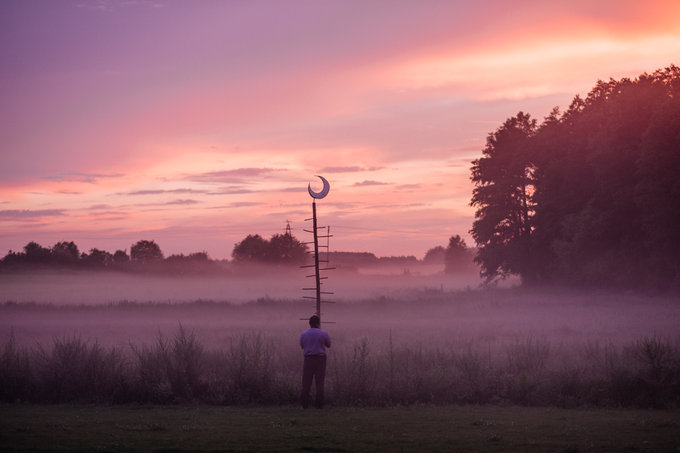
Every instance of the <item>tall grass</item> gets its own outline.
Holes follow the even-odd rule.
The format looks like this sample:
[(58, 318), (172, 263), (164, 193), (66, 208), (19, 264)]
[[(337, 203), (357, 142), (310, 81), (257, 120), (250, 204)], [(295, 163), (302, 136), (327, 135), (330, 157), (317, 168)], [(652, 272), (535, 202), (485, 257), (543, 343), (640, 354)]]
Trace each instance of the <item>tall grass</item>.
[[(532, 337), (494, 346), (473, 341), (395, 344), (391, 334), (386, 341), (373, 341), (366, 337), (355, 339), (350, 347), (332, 349), (328, 360), (327, 395), (329, 403), (339, 405), (449, 404), (495, 404), (630, 407), (678, 407), (680, 400), (680, 348), (660, 337), (645, 337), (621, 346), (588, 342), (581, 345), (565, 347)], [(253, 404), (289, 404), (298, 402), (301, 362), (300, 352), (261, 332), (234, 336), (223, 348), (205, 349), (194, 332), (180, 326), (171, 338), (159, 334), (154, 343), (104, 347), (94, 340), (75, 335), (55, 337), (50, 345), (20, 346), (12, 334), (0, 350), (0, 401), (7, 402), (63, 403), (68, 402), (122, 403), (129, 402), (171, 404), (185, 402), (234, 405)]]
[(35, 355), (26, 348), (19, 346), (17, 342), (13, 330), (9, 338), (2, 349), (2, 353), (0, 356), (0, 400), (7, 402), (19, 401), (27, 399), (33, 393), (32, 384), (35, 380), (33, 376), (34, 371), (31, 358)]

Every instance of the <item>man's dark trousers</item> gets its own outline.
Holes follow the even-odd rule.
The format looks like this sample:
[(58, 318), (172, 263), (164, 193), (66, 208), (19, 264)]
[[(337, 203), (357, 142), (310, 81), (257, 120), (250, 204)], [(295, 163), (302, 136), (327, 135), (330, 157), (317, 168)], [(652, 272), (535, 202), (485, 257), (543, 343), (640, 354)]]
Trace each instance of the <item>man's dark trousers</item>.
[(301, 402), (303, 407), (305, 408), (309, 407), (311, 386), (314, 379), (316, 388), (316, 397), (315, 404), (317, 408), (322, 408), (324, 401), (324, 386), (326, 363), (326, 355), (306, 355), (304, 359), (302, 382), (302, 389)]

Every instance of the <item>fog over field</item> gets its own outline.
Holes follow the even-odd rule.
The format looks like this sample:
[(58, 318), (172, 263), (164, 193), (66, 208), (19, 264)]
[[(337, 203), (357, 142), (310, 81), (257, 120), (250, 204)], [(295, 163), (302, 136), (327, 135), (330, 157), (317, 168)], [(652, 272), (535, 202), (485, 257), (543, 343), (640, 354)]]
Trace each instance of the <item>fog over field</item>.
[[(333, 302), (322, 306), (323, 319), (340, 343), (364, 336), (382, 341), (392, 336), (393, 341), (429, 342), (432, 338), (493, 342), (529, 336), (560, 342), (609, 341), (617, 342), (653, 335), (680, 337), (680, 304), (671, 296), (650, 296), (628, 293), (520, 289), (507, 282), (504, 288), (479, 289), (479, 280), (475, 275), (451, 276), (440, 273), (387, 274), (383, 268), (383, 275), (368, 272), (330, 272), (323, 289), (336, 293), (325, 297)], [(21, 341), (48, 340), (50, 336), (77, 333), (105, 343), (125, 343), (131, 340), (148, 340), (163, 332), (172, 333), (180, 324), (219, 347), (220, 341), (237, 333), (285, 331), (292, 336), (307, 324), (299, 319), (307, 317), (314, 312), (314, 301), (301, 297), (314, 294), (301, 289), (314, 284), (298, 269), (281, 271), (271, 267), (251, 269), (242, 275), (214, 276), (171, 276), (86, 272), (0, 275), (2, 291), (0, 302), (5, 304), (0, 322), (0, 335), (6, 339), (11, 329)]]
[[(333, 404), (488, 403), (670, 407), (677, 404), (680, 385), (680, 307), (677, 297), (624, 292), (520, 288), (507, 281), (505, 287), (479, 288), (477, 276), (451, 277), (438, 273), (369, 274), (339, 271), (331, 274), (323, 290), (334, 291), (334, 303), (322, 305), (322, 324), (333, 340), (328, 366), (328, 396)], [(264, 268), (241, 275), (217, 276), (163, 276), (86, 272), (82, 273), (3, 275), (0, 302), (0, 344), (5, 352), (0, 357), (0, 396), (3, 400), (145, 402), (168, 403), (195, 400), (219, 404), (261, 403), (265, 404), (296, 403), (299, 390), (301, 355), (297, 339), (314, 310), (314, 301), (302, 299), (302, 287), (309, 286), (303, 270), (280, 272)]]
[[(0, 274), (0, 303), (8, 302), (7, 311), (17, 310), (16, 314), (5, 313), (0, 320), (3, 336), (13, 327), (15, 335), (21, 336), (22, 327), (41, 326), (37, 335), (69, 333), (68, 328), (87, 335), (96, 334), (100, 341), (107, 341), (103, 334), (110, 329), (119, 337), (126, 331), (130, 338), (118, 338), (124, 341), (156, 335), (160, 329), (176, 329), (179, 323), (199, 331), (209, 328), (224, 332), (266, 330), (273, 326), (264, 321), (274, 317), (274, 325), (298, 329), (306, 325), (298, 318), (311, 316), (315, 301), (302, 297), (314, 295), (313, 291), (303, 291), (304, 287), (314, 286), (313, 279), (307, 278), (309, 269), (251, 266), (229, 275), (172, 276), (157, 274), (136, 274), (109, 272), (59, 272)], [(331, 277), (323, 285), (323, 291), (333, 291), (334, 295), (324, 295), (323, 315), (347, 317), (345, 327), (353, 326), (363, 319), (361, 301), (389, 300), (407, 302), (411, 293), (441, 293), (477, 287), (481, 280), (474, 274), (452, 276), (441, 273), (441, 267), (424, 265), (411, 269), (363, 269), (359, 271), (340, 270), (325, 273)], [(400, 315), (389, 309), (383, 313), (396, 322)], [(217, 319), (211, 314), (215, 310), (222, 313)]]
[[(181, 302), (205, 300), (241, 303), (263, 298), (282, 299), (301, 299), (303, 295), (302, 287), (313, 286), (313, 279), (305, 277), (314, 270), (271, 266), (244, 265), (230, 274), (184, 275), (173, 275), (146, 273), (54, 271), (0, 274), (0, 301), (48, 303), (58, 305), (93, 305), (113, 303), (123, 301), (146, 302)], [(405, 289), (432, 288), (451, 290), (477, 287), (482, 282), (474, 272), (460, 275), (447, 275), (443, 273), (443, 265), (416, 264), (404, 268), (397, 266), (384, 266), (354, 270), (339, 270), (323, 273), (331, 278), (326, 285), (338, 300), (353, 300), (399, 293)]]

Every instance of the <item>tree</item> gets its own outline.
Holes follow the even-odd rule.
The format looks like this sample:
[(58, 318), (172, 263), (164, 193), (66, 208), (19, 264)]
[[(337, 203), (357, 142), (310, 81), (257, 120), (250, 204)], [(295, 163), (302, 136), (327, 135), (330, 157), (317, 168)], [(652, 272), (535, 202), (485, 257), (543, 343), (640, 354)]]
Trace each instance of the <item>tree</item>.
[(195, 252), (188, 255), (187, 258), (190, 261), (196, 263), (207, 263), (211, 260), (210, 259), (207, 253), (208, 252), (203, 251), (204, 252)]
[(35, 242), (31, 240), (24, 248), (24, 253), (25, 259), (27, 263), (36, 264), (49, 264), (52, 259), (52, 253), (50, 249), (46, 248)]
[(445, 250), (444, 259), (446, 273), (454, 273), (466, 270), (470, 267), (471, 261), (470, 253), (464, 240), (458, 235), (450, 237), (448, 246)]
[(123, 268), (128, 265), (130, 261), (130, 257), (128, 255), (125, 250), (116, 250), (112, 257), (112, 266), (116, 268)]
[(163, 261), (163, 255), (159, 246), (152, 240), (151, 241), (145, 240), (141, 240), (134, 244), (131, 248), (130, 256), (132, 261), (142, 263), (148, 263)]
[(675, 68), (677, 82), (675, 93), (660, 104), (640, 142), (641, 152), (637, 163), (641, 180), (635, 188), (635, 198), (640, 207), (640, 216), (646, 239), (644, 245), (649, 254), (648, 268), (654, 271), (649, 273), (652, 277), (652, 284), (656, 286), (672, 284), (680, 287), (680, 210), (680, 185), (677, 180), (680, 175), (680, 68)]
[(7, 254), (5, 255), (1, 261), (2, 265), (7, 267), (20, 265), (24, 263), (26, 258), (24, 253), (19, 253), (9, 250)]
[(307, 252), (307, 247), (298, 240), (292, 235), (292, 234), (287, 233), (283, 234), (276, 234), (271, 237), (268, 246), (267, 261), (274, 263), (302, 263), (306, 260)]
[(210, 260), (207, 252), (195, 252), (186, 256), (182, 254), (174, 254), (166, 258), (164, 262), (164, 270), (180, 274), (197, 274), (201, 273), (214, 272), (220, 268), (211, 260)]
[(109, 267), (113, 261), (113, 256), (108, 252), (95, 248), (91, 249), (89, 254), (83, 253), (80, 259), (81, 263), (86, 267), (92, 269), (103, 269)]
[(255, 235), (249, 235), (240, 242), (235, 245), (231, 255), (235, 261), (265, 261), (268, 253), (268, 242), (256, 233)]
[(524, 278), (531, 278), (529, 255), (530, 238), (532, 230), (531, 220), (535, 207), (531, 197), (534, 189), (533, 175), (535, 168), (529, 140), (536, 131), (537, 121), (521, 111), (516, 116), (508, 119), (494, 132), (489, 134), (483, 153), (484, 157), (474, 160), (471, 170), (474, 186), (471, 205), (477, 208), (471, 233), (478, 246), (478, 253), (474, 260), (481, 265), (481, 274), (488, 280), (513, 274), (520, 274)]
[(430, 264), (442, 264), (445, 262), (445, 258), (446, 250), (443, 246), (439, 245), (429, 249), (426, 253), (423, 259), (424, 262)]
[(680, 276), (680, 268), (675, 266), (680, 249), (676, 247), (675, 255), (668, 253), (673, 242), (664, 241), (664, 246), (652, 239), (662, 228), (670, 233), (669, 238), (675, 237), (678, 227), (676, 186), (678, 143), (674, 138), (680, 129), (680, 118), (672, 107), (680, 95), (680, 71), (676, 66), (634, 79), (599, 81), (585, 99), (576, 98), (565, 114), (544, 123), (532, 139), (537, 152), (536, 190), (533, 198), (537, 206), (533, 222), (532, 251), (540, 265), (541, 279), (573, 284), (629, 286), (666, 284)]
[(287, 263), (300, 263), (305, 261), (307, 248), (305, 244), (303, 244), (290, 233), (283, 234), (274, 234), (269, 241), (257, 234), (253, 235), (249, 235), (239, 243), (235, 244), (232, 254), (233, 259), (238, 262), (264, 262), (276, 264)]
[(505, 122), (497, 131), (489, 135), (483, 157), (473, 162), (471, 178), (475, 184), (471, 205), (478, 207), (472, 233), (479, 247), (476, 259), (482, 266), (482, 274), (488, 278), (517, 273), (524, 282), (553, 282), (582, 285), (664, 288), (680, 286), (680, 187), (677, 183), (680, 163), (680, 68), (673, 66), (633, 79), (599, 81), (584, 99), (577, 95), (563, 115), (555, 108), (539, 127), (528, 116), (521, 113)]
[(57, 243), (53, 246), (51, 251), (53, 260), (56, 264), (63, 265), (73, 265), (77, 263), (80, 257), (80, 254), (77, 245), (73, 241), (67, 242), (63, 241)]

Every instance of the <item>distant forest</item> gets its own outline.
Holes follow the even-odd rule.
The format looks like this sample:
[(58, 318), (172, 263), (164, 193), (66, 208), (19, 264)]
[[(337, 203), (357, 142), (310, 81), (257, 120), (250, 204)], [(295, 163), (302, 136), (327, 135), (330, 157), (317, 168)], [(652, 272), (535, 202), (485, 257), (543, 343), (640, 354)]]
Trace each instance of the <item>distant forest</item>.
[(543, 284), (556, 283), (573, 285), (667, 290), (680, 288), (680, 67), (671, 67), (633, 79), (599, 81), (584, 99), (576, 96), (565, 113), (556, 108), (540, 123), (524, 111), (508, 119), (496, 130), (488, 135), (482, 157), (472, 162), (471, 179), (475, 185), (470, 204), (477, 208), (471, 232), (478, 248), (476, 258), (483, 276), (490, 281), (510, 275), (520, 275), (524, 284)]
[[(118, 250), (113, 253), (95, 248), (82, 253), (73, 241), (56, 243), (51, 247), (45, 247), (31, 240), (20, 252), (9, 251), (0, 261), (0, 270), (9, 272), (42, 269), (67, 269), (108, 270), (142, 272), (157, 272), (177, 274), (193, 274), (222, 273), (227, 270), (254, 264), (262, 264), (284, 266), (295, 266), (306, 263), (310, 258), (309, 248), (288, 231), (283, 234), (275, 234), (268, 240), (257, 234), (251, 234), (235, 245), (232, 252), (232, 261), (211, 259), (206, 252), (198, 252), (187, 255), (175, 254), (165, 257), (159, 245), (154, 240), (141, 240), (132, 245), (128, 254), (126, 250)], [(442, 264), (446, 273), (454, 273), (474, 270), (473, 253), (460, 236), (451, 236), (448, 246), (436, 246), (427, 251), (422, 261), (413, 256), (400, 256), (380, 257), (368, 252), (331, 252), (323, 254), (332, 264), (349, 270), (355, 270), (359, 267), (370, 267), (390, 265), (407, 267), (418, 264)]]
[(131, 246), (130, 253), (125, 250), (118, 250), (113, 253), (93, 247), (88, 253), (81, 252), (76, 244), (72, 241), (65, 241), (59, 242), (50, 247), (45, 247), (33, 241), (29, 242), (24, 248), (22, 252), (9, 251), (0, 262), (0, 270), (7, 271), (18, 271), (48, 269), (74, 269), (97, 270), (136, 271), (156, 271), (186, 273), (203, 273), (218, 272), (222, 270), (218, 263), (209, 259), (207, 252), (198, 252), (187, 255), (171, 255), (165, 258), (157, 242), (150, 240), (140, 240)]

